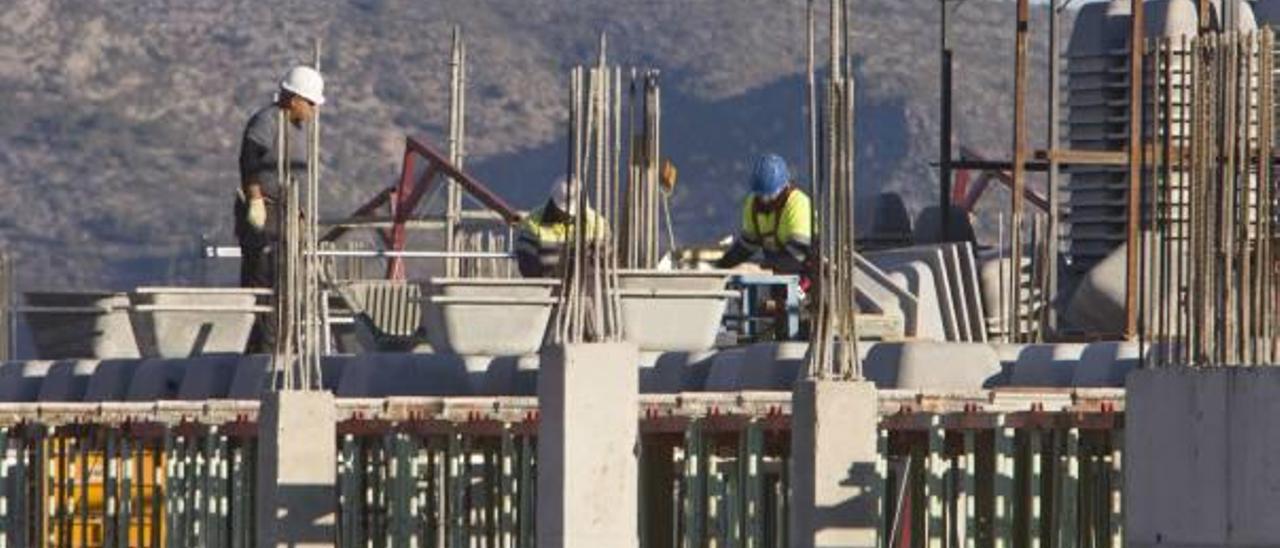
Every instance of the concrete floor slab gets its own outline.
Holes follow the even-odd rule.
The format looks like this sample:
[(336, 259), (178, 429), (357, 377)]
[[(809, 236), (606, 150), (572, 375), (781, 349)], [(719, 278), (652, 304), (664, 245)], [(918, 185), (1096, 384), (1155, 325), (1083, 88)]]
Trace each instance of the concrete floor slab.
[(659, 355), (654, 361), (652, 367), (642, 368), (639, 381), (641, 393), (675, 393), (700, 390), (704, 387), (712, 360), (717, 352), (708, 351), (704, 352), (670, 352)]
[(188, 365), (188, 359), (162, 359), (158, 358), (141, 360), (134, 371), (125, 397), (126, 401), (142, 401), (171, 400), (178, 399), (178, 393)]
[(136, 359), (118, 359), (114, 360), (103, 360), (98, 364), (89, 380), (85, 390), (84, 401), (91, 402), (124, 401), (127, 397), (134, 373), (143, 360)]
[(740, 389), (739, 383), (746, 352), (745, 348), (729, 348), (721, 350), (711, 357), (707, 375), (703, 387), (704, 391), (735, 391)]
[(10, 361), (0, 364), (0, 402), (37, 402), (41, 387), (49, 371), (55, 362), (48, 360), (36, 360), (32, 361)]
[(541, 548), (589, 547), (604, 546), (623, 548), (638, 548), (638, 464), (637, 460), (638, 426), (636, 411), (639, 400), (638, 376), (634, 373), (639, 357), (637, 348), (629, 343), (553, 345), (544, 350), (538, 388), (540, 416), (537, 452), (537, 545)]
[(178, 399), (185, 400), (227, 399), (242, 355), (233, 354), (221, 355), (205, 356), (187, 359), (186, 370), (178, 390)]
[(864, 375), (882, 389), (904, 389), (969, 391), (992, 387), (998, 380), (1001, 373), (1000, 360), (994, 349), (985, 343), (965, 343), (925, 341), (879, 343), (868, 354), (864, 364)]
[(809, 346), (807, 342), (780, 342), (758, 343), (746, 347), (737, 385), (742, 390), (791, 390), (793, 386), (804, 370)]
[(76, 402), (83, 401), (89, 381), (99, 364), (99, 360), (66, 360), (56, 362), (49, 368), (39, 390), (38, 400), (44, 402)]
[(1071, 386), (1082, 354), (1088, 345), (1076, 343), (1052, 343), (1050, 344), (1031, 344), (1023, 348), (1009, 376), (1009, 386), (1028, 387), (1062, 387)]
[(1123, 387), (1128, 374), (1139, 366), (1140, 358), (1139, 345), (1135, 342), (1094, 342), (1087, 346), (1081, 355), (1079, 363), (1075, 369), (1072, 385), (1080, 387)]

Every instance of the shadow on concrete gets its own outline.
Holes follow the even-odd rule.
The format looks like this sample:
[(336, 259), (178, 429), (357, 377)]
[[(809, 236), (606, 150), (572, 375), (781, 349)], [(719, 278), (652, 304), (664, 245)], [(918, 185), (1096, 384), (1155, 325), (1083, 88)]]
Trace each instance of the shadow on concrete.
[(334, 501), (334, 485), (279, 485), (277, 493), (277, 521), (275, 531), (276, 546), (298, 547), (319, 546), (336, 546), (336, 519)]

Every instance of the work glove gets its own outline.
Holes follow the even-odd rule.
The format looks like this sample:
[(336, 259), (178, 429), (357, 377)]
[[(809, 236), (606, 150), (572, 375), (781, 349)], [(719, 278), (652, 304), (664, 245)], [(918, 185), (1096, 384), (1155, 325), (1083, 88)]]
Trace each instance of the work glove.
[(250, 198), (247, 205), (246, 220), (249, 225), (255, 229), (260, 231), (264, 229), (267, 221), (267, 210), (265, 200), (262, 196), (254, 198)]
[(663, 161), (660, 172), (660, 183), (666, 193), (669, 194), (673, 191), (677, 181), (678, 171), (672, 162), (668, 159)]

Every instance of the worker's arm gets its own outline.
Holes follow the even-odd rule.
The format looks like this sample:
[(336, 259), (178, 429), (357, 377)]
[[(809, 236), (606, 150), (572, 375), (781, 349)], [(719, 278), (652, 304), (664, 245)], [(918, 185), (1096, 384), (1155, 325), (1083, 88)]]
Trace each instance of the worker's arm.
[(242, 139), (239, 160), (241, 179), (241, 190), (247, 207), (245, 221), (256, 230), (264, 230), (267, 220), (266, 195), (261, 175), (264, 171), (264, 166), (271, 165), (272, 160), (270, 149), (266, 143), (271, 136), (259, 119), (255, 117), (246, 129)]
[(733, 268), (752, 259), (759, 249), (759, 245), (754, 245), (745, 241), (739, 236), (721, 258), (714, 263), (714, 268), (723, 269)]

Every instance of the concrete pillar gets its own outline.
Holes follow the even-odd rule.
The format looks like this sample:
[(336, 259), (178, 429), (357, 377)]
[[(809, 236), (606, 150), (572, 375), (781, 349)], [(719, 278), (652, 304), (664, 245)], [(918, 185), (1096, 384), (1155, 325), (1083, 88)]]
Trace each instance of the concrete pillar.
[(790, 542), (792, 548), (875, 547), (877, 542), (879, 481), (876, 476), (878, 407), (877, 392), (872, 382), (802, 379), (794, 386), (791, 452), (792, 496)]
[(1251, 547), (1280, 545), (1280, 467), (1276, 467), (1276, 455), (1280, 455), (1280, 367), (1238, 367), (1190, 368), (1173, 367), (1137, 370), (1130, 374), (1126, 388), (1126, 410), (1123, 452), (1123, 491), (1124, 545), (1130, 547), (1182, 546)]
[(538, 395), (541, 412), (538, 447), (537, 506), (538, 510), (537, 543), (538, 548), (587, 548), (601, 546), (632, 548), (638, 547), (638, 477), (637, 460), (638, 428), (638, 349), (631, 343), (601, 343), (555, 346), (544, 349), (538, 383)]
[(336, 477), (336, 410), (333, 393), (321, 391), (287, 391), (264, 394), (259, 414), (257, 509), (258, 521), (256, 547), (335, 547)]

